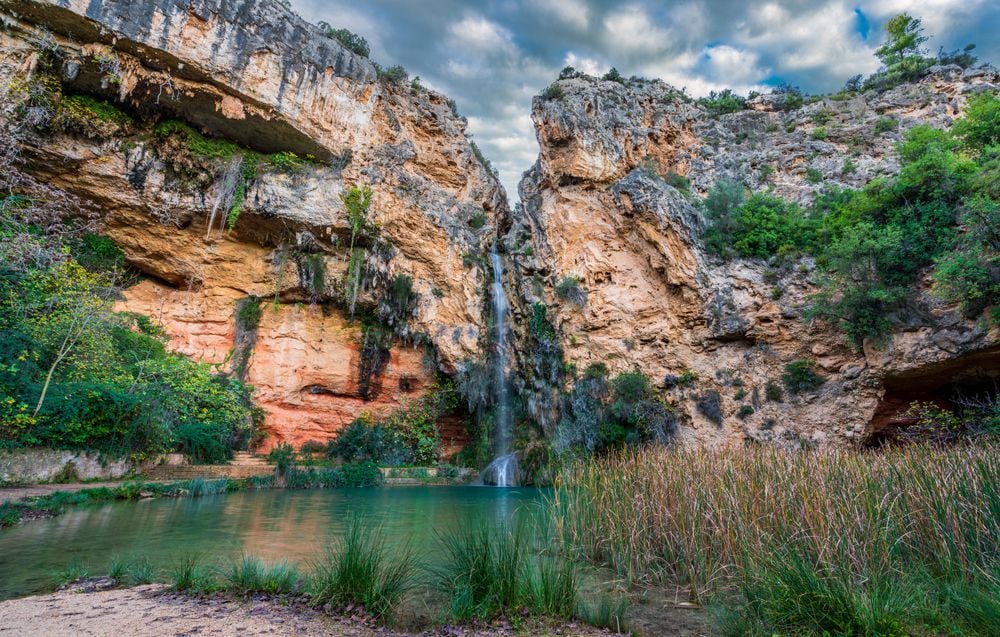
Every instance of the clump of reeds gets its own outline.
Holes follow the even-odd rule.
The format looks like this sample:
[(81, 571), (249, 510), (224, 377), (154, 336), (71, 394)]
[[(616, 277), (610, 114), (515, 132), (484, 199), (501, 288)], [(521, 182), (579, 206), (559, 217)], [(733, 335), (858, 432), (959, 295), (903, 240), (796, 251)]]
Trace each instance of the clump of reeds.
[(690, 586), (696, 598), (736, 599), (742, 610), (729, 618), (734, 632), (826, 631), (832, 634), (893, 634), (924, 630), (989, 634), (987, 619), (996, 617), (1000, 609), (995, 593), (1000, 587), (1000, 447), (968, 446), (943, 449), (917, 446), (881, 453), (851, 451), (789, 452), (773, 449), (688, 450), (653, 448), (628, 451), (574, 467), (565, 474), (552, 496), (555, 525), (567, 548), (595, 562), (611, 565), (632, 582), (682, 583)]
[(505, 616), (510, 617), (528, 614), (563, 619), (576, 618), (610, 627), (624, 626), (625, 601), (602, 596), (592, 608), (581, 599), (580, 588), (581, 577), (577, 563), (541, 552), (535, 542), (545, 542), (548, 538), (532, 525), (523, 522), (512, 526), (463, 525), (439, 536), (444, 558), (441, 565), (433, 570), (438, 588), (448, 594), (450, 619), (461, 621), (472, 619), (488, 620)]
[(117, 554), (112, 556), (107, 576), (117, 584), (128, 586), (135, 586), (152, 583), (156, 579), (157, 573), (150, 560), (143, 556), (124, 557)]
[(243, 554), (239, 559), (232, 562), (229, 567), (224, 585), (226, 591), (239, 595), (250, 595), (256, 593), (275, 595), (293, 592), (299, 584), (301, 578), (296, 567), (284, 561), (268, 565), (255, 556)]
[(414, 587), (415, 561), (412, 549), (408, 545), (397, 551), (390, 551), (383, 531), (379, 528), (370, 528), (356, 518), (349, 521), (344, 537), (326, 552), (325, 558), (316, 563), (309, 580), (308, 590), (313, 602), (318, 605), (328, 604), (334, 607), (360, 605), (376, 619), (387, 620), (400, 601)]

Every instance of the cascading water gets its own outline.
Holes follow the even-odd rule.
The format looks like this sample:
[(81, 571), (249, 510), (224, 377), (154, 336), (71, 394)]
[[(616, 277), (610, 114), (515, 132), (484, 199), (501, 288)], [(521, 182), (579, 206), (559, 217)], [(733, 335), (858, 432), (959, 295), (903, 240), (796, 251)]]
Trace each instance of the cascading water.
[(507, 374), (507, 319), (508, 305), (502, 278), (502, 262), (495, 243), (491, 250), (490, 257), (493, 273), (492, 297), (493, 313), (497, 331), (495, 365), (496, 413), (494, 438), (496, 447), (494, 459), (483, 472), (483, 480), (499, 486), (514, 486), (516, 479), (516, 457), (510, 450), (510, 434)]

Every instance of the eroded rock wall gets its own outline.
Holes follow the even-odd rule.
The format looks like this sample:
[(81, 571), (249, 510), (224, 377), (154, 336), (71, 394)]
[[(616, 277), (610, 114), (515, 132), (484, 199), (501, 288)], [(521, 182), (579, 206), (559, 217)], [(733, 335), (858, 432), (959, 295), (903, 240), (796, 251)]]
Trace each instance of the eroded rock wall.
[[(1, 0), (3, 68), (5, 78), (38, 74), (45, 56), (59, 60), (55, 71), (63, 95), (83, 94), (105, 99), (125, 109), (135, 121), (109, 135), (80, 135), (51, 130), (38, 131), (24, 150), (25, 164), (33, 174), (87, 202), (102, 213), (104, 232), (124, 248), (128, 263), (151, 278), (126, 291), (120, 307), (149, 314), (163, 322), (174, 348), (201, 360), (231, 367), (237, 345), (236, 306), (243, 298), (260, 297), (263, 311), (247, 373), (267, 414), (268, 444), (328, 439), (362, 412), (395, 408), (426, 391), (438, 371), (453, 372), (462, 360), (477, 357), (487, 322), (483, 262), (463, 256), (486, 252), (493, 218), (506, 213), (506, 198), (495, 176), (478, 161), (465, 135), (466, 122), (443, 95), (420, 88), (379, 81), (372, 62), (354, 54), (272, 0), (175, 2), (171, 0)], [(370, 227), (377, 236), (358, 243), (366, 249), (364, 280), (359, 291), (359, 314), (378, 307), (392, 278), (402, 275), (412, 279), (413, 300), (406, 319), (407, 342), (427, 343), (433, 351), (396, 341), (375, 392), (359, 392), (362, 329), (344, 301), (351, 229), (340, 195), (351, 186), (371, 187)], [(208, 225), (227, 187), (221, 171), (193, 179), (178, 172), (176, 155), (153, 130), (164, 120), (181, 120), (209, 137), (226, 140), (257, 153), (293, 152), (310, 160), (292, 171), (264, 165), (247, 184), (245, 202), (232, 230)]]
[[(705, 220), (696, 203), (720, 179), (739, 181), (756, 191), (768, 189), (784, 198), (808, 205), (823, 184), (857, 189), (875, 177), (899, 171), (894, 147), (904, 130), (919, 123), (945, 128), (961, 113), (969, 94), (1000, 85), (997, 71), (938, 67), (919, 81), (880, 94), (868, 93), (841, 102), (825, 98), (785, 113), (777, 96), (759, 96), (742, 112), (715, 117), (660, 81), (620, 83), (581, 77), (557, 81), (563, 97), (535, 100), (532, 113), (540, 146), (539, 159), (520, 182), (521, 203), (504, 226), (507, 257), (514, 266), (508, 283), (518, 291), (514, 317), (519, 329), (519, 363), (530, 410), (551, 432), (559, 418), (559, 392), (591, 363), (605, 363), (613, 373), (638, 370), (648, 374), (682, 415), (681, 440), (710, 445), (747, 439), (789, 445), (844, 445), (871, 436), (888, 381), (929, 365), (953, 361), (960, 371), (964, 355), (985, 350), (988, 356), (967, 359), (996, 372), (1000, 366), (995, 348), (998, 332), (923, 293), (918, 301), (922, 311), (908, 318), (884, 346), (869, 345), (856, 353), (840, 334), (803, 316), (807, 296), (817, 290), (817, 271), (808, 257), (783, 270), (755, 260), (722, 261), (707, 254), (701, 240)], [(796, 359), (814, 360), (826, 381), (819, 391), (768, 402), (764, 393), (768, 381), (779, 383), (784, 364)], [(555, 383), (545, 378), (531, 321), (537, 303), (546, 306), (568, 366)], [(721, 395), (721, 424), (711, 421), (697, 404), (709, 391)], [(887, 115), (899, 120), (899, 130), (878, 133), (875, 122)], [(688, 178), (690, 194), (669, 185), (671, 171)], [(579, 289), (559, 294), (559, 283), (570, 276), (579, 279)], [(674, 385), (670, 378), (694, 372), (698, 381)], [(742, 419), (736, 416), (740, 405), (751, 405), (755, 413)]]

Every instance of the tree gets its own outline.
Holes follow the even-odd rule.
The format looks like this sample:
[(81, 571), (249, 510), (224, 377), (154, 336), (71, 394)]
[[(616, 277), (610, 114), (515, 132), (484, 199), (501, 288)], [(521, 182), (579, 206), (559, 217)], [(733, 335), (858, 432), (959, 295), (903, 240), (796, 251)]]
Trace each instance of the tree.
[(928, 38), (922, 34), (923, 28), (920, 20), (904, 13), (889, 19), (885, 25), (886, 42), (876, 50), (876, 55), (886, 68), (891, 71), (895, 69), (904, 70), (916, 67), (923, 58), (924, 50), (920, 47)]

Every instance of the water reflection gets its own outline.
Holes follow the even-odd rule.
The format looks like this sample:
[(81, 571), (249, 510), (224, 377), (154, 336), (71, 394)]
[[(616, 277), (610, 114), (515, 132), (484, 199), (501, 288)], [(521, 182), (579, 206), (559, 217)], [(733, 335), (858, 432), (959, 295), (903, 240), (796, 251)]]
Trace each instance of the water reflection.
[(433, 560), (436, 553), (435, 534), (469, 524), (511, 522), (523, 516), (538, 514), (539, 490), (478, 487), (409, 487), (401, 488), (247, 492), (194, 499), (153, 500), (72, 510), (55, 519), (25, 523), (0, 534), (0, 599), (45, 590), (53, 572), (75, 561), (100, 574), (106, 573), (112, 555), (146, 555), (156, 566), (165, 566), (192, 552), (211, 558), (234, 558), (247, 551), (269, 560), (288, 559), (307, 565), (333, 540), (340, 536), (352, 515), (382, 526), (393, 543), (411, 541), (423, 559)]

